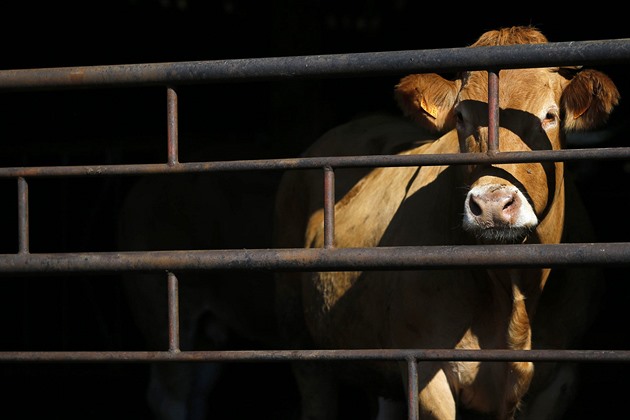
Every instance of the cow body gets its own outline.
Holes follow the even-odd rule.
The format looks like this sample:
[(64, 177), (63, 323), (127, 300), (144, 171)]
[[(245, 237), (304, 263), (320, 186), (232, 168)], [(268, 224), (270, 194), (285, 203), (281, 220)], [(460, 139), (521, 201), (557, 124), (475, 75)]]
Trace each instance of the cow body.
[[(282, 273), (277, 278), (279, 321), (290, 347), (341, 348), (497, 349), (568, 348), (584, 330), (598, 286), (590, 271), (568, 270), (551, 274), (550, 268), (506, 269)], [(566, 182), (563, 162), (541, 163), (377, 168), (372, 170), (350, 169), (336, 171), (335, 248), (357, 247), (483, 244), (558, 243), (562, 241), (587, 242), (593, 240), (572, 184)], [(332, 130), (305, 152), (305, 156), (322, 156), (399, 153), (405, 154), (488, 153), (488, 77), (486, 71), (465, 72), (452, 82), (433, 74), (407, 76), (396, 86), (396, 98), (409, 120), (369, 117)], [(604, 74), (591, 70), (539, 68), (499, 71), (499, 151), (558, 150), (564, 146), (564, 132), (591, 128), (605, 121), (619, 97), (615, 86)], [(531, 362), (435, 362), (419, 363), (419, 410), (422, 419), (455, 419), (459, 408), (492, 414), (498, 419), (513, 419), (524, 398), (527, 402), (519, 416), (545, 419), (562, 410), (563, 395), (573, 384), (571, 375), (546, 364), (535, 368)], [(385, 362), (358, 362), (333, 371), (321, 366), (296, 364), (295, 371), (303, 397), (302, 418), (335, 418), (334, 385), (340, 376), (362, 384), (374, 395), (393, 397), (403, 395), (407, 367)], [(324, 247), (321, 174), (309, 171), (286, 173), (277, 196), (276, 247)], [(535, 28), (516, 27), (485, 33), (474, 46), (547, 42)], [(576, 292), (569, 280), (586, 288)], [(554, 407), (542, 403), (551, 394)], [(585, 315), (576, 317), (574, 312), (583, 310)], [(551, 293), (544, 296), (548, 281)], [(446, 132), (436, 140), (435, 132)], [(537, 319), (537, 311), (547, 318)]]

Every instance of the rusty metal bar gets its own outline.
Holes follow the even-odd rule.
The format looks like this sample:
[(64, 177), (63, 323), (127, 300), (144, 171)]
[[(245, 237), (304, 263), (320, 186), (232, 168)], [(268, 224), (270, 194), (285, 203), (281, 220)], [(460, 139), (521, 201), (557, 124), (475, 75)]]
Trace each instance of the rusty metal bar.
[(29, 243), (29, 216), (28, 193), (28, 182), (22, 177), (18, 177), (17, 183), (18, 197), (18, 252), (21, 254), (28, 254), (30, 246)]
[(408, 420), (419, 420), (418, 387), (418, 369), (417, 362), (415, 358), (407, 358), (408, 384), (408, 394), (407, 398), (408, 406)]
[(168, 154), (167, 161), (169, 166), (172, 166), (178, 163), (179, 159), (178, 154), (178, 98), (176, 90), (171, 87), (167, 87), (167, 125), (168, 129), (167, 142)]
[(335, 187), (334, 170), (328, 165), (324, 167), (324, 248), (334, 248), (334, 228)]
[(338, 168), (387, 166), (391, 167), (471, 164), (484, 163), (488, 164), (554, 161), (572, 161), (596, 159), (603, 160), (630, 160), (630, 146), (610, 148), (575, 149), (513, 152), (503, 152), (490, 155), (475, 153), (434, 154), (424, 155), (391, 155), (357, 156), (246, 160), (180, 163), (172, 165), (164, 164), (91, 165), (87, 166), (63, 166), (17, 167), (0, 168), (0, 178), (39, 177), (101, 176), (207, 172), (220, 171), (269, 170), (316, 169), (327, 167)]
[(174, 251), (77, 253), (7, 254), (0, 255), (0, 274), (44, 273), (48, 274), (71, 273), (110, 273), (130, 271), (243, 270), (331, 271), (389, 269), (407, 270), (426, 269), (512, 267), (548, 267), (605, 265), (612, 266), (625, 266), (630, 264), (630, 243), (567, 243), (561, 244), (422, 246), (361, 248), (326, 248), (189, 250)]
[(168, 316), (169, 332), (169, 352), (180, 352), (179, 315), (179, 295), (178, 280), (174, 273), (170, 272), (167, 273), (168, 291), (168, 304), (169, 312)]
[(499, 104), (498, 100), (499, 96), (499, 70), (488, 70), (488, 153), (493, 154), (499, 151)]
[(611, 363), (630, 362), (630, 350), (526, 350), (486, 349), (477, 350), (443, 349), (354, 349), (352, 350), (247, 350), (213, 351), (183, 351), (179, 352), (161, 351), (123, 351), (93, 352), (79, 351), (67, 352), (61, 351), (39, 352), (0, 352), (0, 362), (173, 362), (177, 361), (186, 362), (275, 362), (298, 361), (405, 361), (413, 358), (419, 361), (513, 361), (552, 362), (560, 361), (569, 362), (602, 362)]
[(630, 60), (630, 39), (614, 39), (610, 40), (580, 41), (520, 45), (454, 48), (363, 53), (203, 61), (57, 68), (7, 70), (0, 71), (0, 91), (19, 90), (44, 90), (68, 88), (103, 88), (137, 86), (211, 83), (222, 81), (261, 81), (278, 80), (285, 81), (298, 78), (333, 77), (368, 76), (447, 71), (485, 70), (490, 62), (497, 68), (524, 68), (566, 65), (587, 65), (621, 63)]

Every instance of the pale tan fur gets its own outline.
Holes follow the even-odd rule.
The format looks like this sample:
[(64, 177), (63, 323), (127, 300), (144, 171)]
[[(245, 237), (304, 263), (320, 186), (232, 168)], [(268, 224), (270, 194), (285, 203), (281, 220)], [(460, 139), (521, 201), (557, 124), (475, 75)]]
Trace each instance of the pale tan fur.
[[(551, 297), (545, 299), (543, 291), (550, 277), (550, 269), (376, 271), (332, 273), (280, 273), (277, 278), (277, 304), (280, 323), (291, 347), (344, 348), (395, 348), (528, 349), (543, 346), (565, 348), (581, 333), (587, 319), (571, 319), (571, 312), (582, 308), (555, 307), (567, 292), (572, 304), (588, 306), (588, 295), (574, 294), (568, 285), (555, 283)], [(335, 247), (356, 247), (475, 244), (475, 239), (461, 229), (461, 218), (466, 188), (486, 184), (511, 184), (515, 179), (524, 189), (540, 222), (522, 241), (528, 243), (558, 243), (569, 234), (574, 241), (592, 240), (572, 186), (565, 184), (564, 164), (558, 163), (503, 164), (490, 167), (423, 167), (379, 168), (369, 171), (336, 172)], [(404, 154), (483, 152), (487, 137), (487, 73), (470, 72), (451, 82), (434, 75), (409, 75), (396, 86), (396, 97), (404, 113), (420, 126), (414, 134), (408, 121), (387, 120), (387, 132), (381, 131), (384, 117), (369, 117), (332, 130), (305, 152), (306, 156), (388, 153), (409, 142)], [(572, 79), (558, 69), (501, 70), (500, 75), (500, 150), (561, 149), (565, 130), (591, 128), (604, 122), (619, 98), (615, 85), (603, 74), (588, 70), (586, 84), (578, 72)], [(512, 419), (518, 414), (521, 402), (545, 393), (554, 376), (553, 367), (541, 367), (539, 375), (531, 362), (421, 362), (418, 382), (421, 419), (454, 419), (459, 406), (493, 415), (498, 420)], [(276, 206), (276, 245), (280, 247), (323, 247), (323, 229), (321, 173), (289, 171), (280, 185)], [(335, 404), (318, 398), (317, 388), (326, 383), (333, 389), (336, 376), (351, 378), (377, 395), (401, 395), (406, 379), (406, 368), (399, 372), (396, 363), (362, 362), (328, 370), (294, 366), (304, 401), (303, 418), (324, 419), (335, 418)], [(485, 33), (474, 46), (547, 41), (535, 28), (517, 27)], [(535, 320), (540, 301), (543, 311), (566, 321), (563, 325)], [(425, 142), (432, 132), (448, 131), (433, 142)], [(583, 284), (592, 291), (597, 287), (592, 278), (586, 276)], [(318, 372), (317, 387), (311, 381)], [(524, 406), (521, 416), (529, 414)]]

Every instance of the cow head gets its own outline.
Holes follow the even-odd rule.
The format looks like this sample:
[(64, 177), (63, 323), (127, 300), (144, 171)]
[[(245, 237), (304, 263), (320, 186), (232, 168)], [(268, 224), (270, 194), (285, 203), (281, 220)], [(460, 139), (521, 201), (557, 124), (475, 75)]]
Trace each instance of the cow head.
[[(605, 122), (619, 99), (619, 94), (613, 82), (601, 72), (574, 68), (503, 69), (499, 73), (499, 151), (558, 150), (564, 146), (564, 136), (568, 131), (591, 129)], [(550, 243), (560, 242), (564, 214), (563, 162), (539, 163), (472, 165), (464, 167), (469, 188), (464, 205), (463, 228), (484, 243), (519, 243), (524, 241)], [(484, 153), (488, 151), (488, 74), (484, 71), (471, 71), (460, 74), (452, 81), (435, 74), (415, 74), (404, 77), (396, 87), (395, 94), (399, 105), (405, 114), (425, 127), (436, 132), (456, 130), (461, 152)], [(546, 38), (536, 29), (529, 27), (515, 27), (487, 32), (471, 47), (547, 42)]]

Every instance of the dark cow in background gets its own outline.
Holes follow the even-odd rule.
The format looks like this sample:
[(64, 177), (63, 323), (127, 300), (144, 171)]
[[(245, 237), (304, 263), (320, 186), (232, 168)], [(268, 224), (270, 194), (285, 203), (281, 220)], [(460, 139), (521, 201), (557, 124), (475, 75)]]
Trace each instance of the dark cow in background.
[[(494, 349), (571, 348), (584, 332), (594, 311), (601, 284), (594, 269), (502, 268), (348, 272), (278, 273), (276, 305), (280, 324), (290, 348), (349, 349), (376, 348), (444, 349)], [(482, 244), (550, 244), (593, 241), (588, 219), (562, 162), (512, 164), (342, 169), (336, 169), (335, 248), (359, 247)], [(388, 117), (367, 117), (331, 130), (309, 148), (303, 156), (394, 154), (486, 153), (488, 136), (488, 74), (484, 71), (469, 71), (450, 81), (435, 74), (408, 75), (396, 87), (396, 100), (410, 120)], [(527, 418), (540, 419), (560, 417), (569, 402), (575, 385), (575, 367), (563, 363), (430, 361), (419, 363), (419, 410), (421, 419), (454, 419), (467, 411), (491, 415), (497, 419)], [(502, 69), (499, 73), (499, 151), (558, 150), (565, 146), (565, 133), (594, 128), (606, 122), (620, 95), (609, 77), (593, 69), (561, 68)], [(336, 419), (336, 388), (339, 380), (357, 383), (378, 397), (402, 399), (408, 372), (396, 362), (360, 362), (335, 365), (297, 362), (294, 367), (302, 398), (302, 419)], [(321, 171), (287, 171), (277, 195), (275, 246), (282, 248), (323, 246), (323, 199)], [(548, 42), (545, 36), (533, 27), (514, 27), (485, 32), (472, 47)]]
[[(270, 246), (273, 197), (278, 177), (251, 173), (236, 174), (200, 174), (150, 175), (140, 179), (129, 191), (121, 211), (118, 238), (120, 251), (134, 251), (240, 248), (264, 248)], [(189, 272), (177, 273), (179, 289), (180, 349), (184, 351), (261, 348), (266, 345), (278, 348), (273, 301), (273, 279), (270, 273), (243, 272)], [(146, 400), (157, 420), (201, 420), (212, 417), (217, 408), (208, 405), (209, 396), (222, 376), (225, 365), (214, 363), (152, 363)], [(146, 343), (143, 349), (165, 351), (169, 349), (167, 273), (129, 273), (123, 277), (123, 285), (134, 320)], [(213, 149), (213, 156), (223, 156)]]

